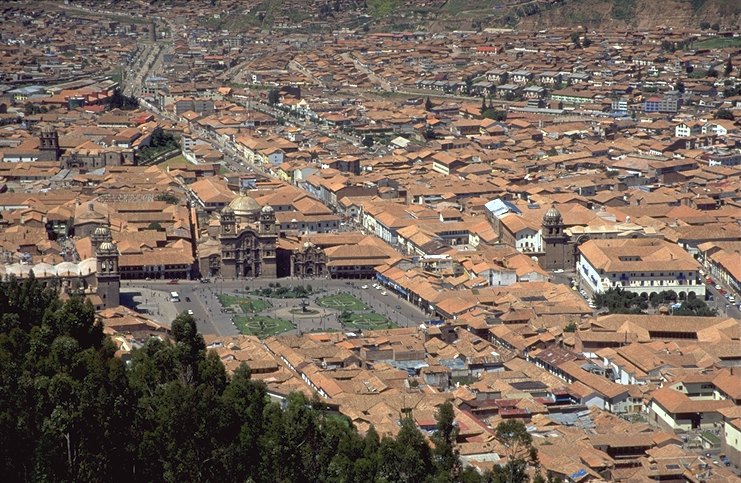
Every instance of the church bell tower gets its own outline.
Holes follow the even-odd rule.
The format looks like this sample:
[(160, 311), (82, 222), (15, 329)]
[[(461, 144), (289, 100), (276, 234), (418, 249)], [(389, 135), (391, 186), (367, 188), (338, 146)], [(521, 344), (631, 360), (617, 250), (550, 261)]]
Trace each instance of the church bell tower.
[(115, 307), (120, 305), (120, 283), (119, 260), (119, 253), (116, 247), (112, 242), (109, 229), (106, 227), (99, 227), (93, 235), (96, 240), (103, 240), (95, 247), (96, 263), (96, 267), (97, 293), (100, 297), (105, 308)]

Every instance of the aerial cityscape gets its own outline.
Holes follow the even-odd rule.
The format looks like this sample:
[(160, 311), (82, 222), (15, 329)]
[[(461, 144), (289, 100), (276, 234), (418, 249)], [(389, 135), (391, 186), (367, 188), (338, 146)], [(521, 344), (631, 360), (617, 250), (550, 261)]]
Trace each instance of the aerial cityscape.
[(730, 0), (62, 0), (1, 2), (0, 42), (0, 466), (4, 481), (156, 481), (530, 483), (741, 481), (741, 2)]

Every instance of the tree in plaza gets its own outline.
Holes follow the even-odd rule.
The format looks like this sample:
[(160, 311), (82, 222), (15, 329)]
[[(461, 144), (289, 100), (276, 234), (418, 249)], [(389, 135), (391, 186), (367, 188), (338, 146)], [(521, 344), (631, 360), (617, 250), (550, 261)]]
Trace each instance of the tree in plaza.
[(716, 316), (718, 312), (714, 309), (712, 309), (702, 300), (695, 297), (697, 296), (687, 297), (687, 300), (683, 301), (679, 308), (673, 311), (674, 315), (695, 316), (705, 317)]
[(365, 147), (369, 148), (373, 146), (374, 142), (374, 140), (372, 136), (365, 136), (362, 141), (362, 143)]
[(733, 70), (733, 66), (730, 54), (724, 69), (724, 75), (725, 77), (729, 77)]
[(607, 308), (610, 313), (640, 313), (649, 307), (647, 301), (638, 295), (632, 292), (625, 291), (620, 288), (612, 288), (604, 292), (596, 294), (594, 298), (595, 305), (600, 308)]

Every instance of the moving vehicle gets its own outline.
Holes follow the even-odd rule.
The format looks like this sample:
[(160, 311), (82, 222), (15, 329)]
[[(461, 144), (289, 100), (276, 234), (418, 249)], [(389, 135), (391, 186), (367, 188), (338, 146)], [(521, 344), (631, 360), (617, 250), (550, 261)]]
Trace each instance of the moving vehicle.
[(171, 292), (170, 293), (170, 301), (173, 302), (180, 302), (180, 297), (178, 293), (179, 292), (173, 291)]
[(187, 311), (188, 315), (194, 315), (194, 314), (193, 310), (189, 309)]
[(168, 284), (177, 284), (180, 282), (176, 279), (173, 279), (169, 281)]

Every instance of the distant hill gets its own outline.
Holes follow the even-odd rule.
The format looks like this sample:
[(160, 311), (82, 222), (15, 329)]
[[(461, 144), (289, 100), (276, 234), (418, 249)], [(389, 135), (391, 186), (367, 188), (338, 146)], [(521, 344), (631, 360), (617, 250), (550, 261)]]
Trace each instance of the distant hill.
[(741, 0), (446, 0), (415, 1), (383, 0), (367, 0), (365, 4), (369, 14), (376, 18), (376, 28), (391, 25), (410, 27), (431, 27), (435, 30), (498, 27), (516, 27), (528, 29), (536, 29), (582, 25), (591, 28), (644, 28), (662, 25), (673, 27), (699, 27), (702, 23), (717, 24), (724, 29), (738, 29), (741, 24)]
[(530, 29), (583, 26), (589, 28), (645, 28), (659, 26), (698, 28), (703, 24), (717, 24), (724, 30), (739, 30), (741, 23), (741, 0), (311, 0), (213, 0), (222, 15), (204, 16), (204, 26), (234, 30), (254, 28), (294, 28), (299, 25), (301, 30), (314, 32), (345, 27), (376, 31), (432, 30), (439, 31), (458, 29), (473, 30), (504, 27)]
[(698, 27), (703, 23), (718, 24), (724, 29), (737, 29), (741, 22), (741, 0), (736, 0), (565, 0), (541, 9), (537, 14), (522, 16), (517, 25), (522, 28), (539, 28), (583, 25), (588, 27), (619, 28), (631, 27), (636, 28), (645, 28), (663, 25), (671, 27)]

